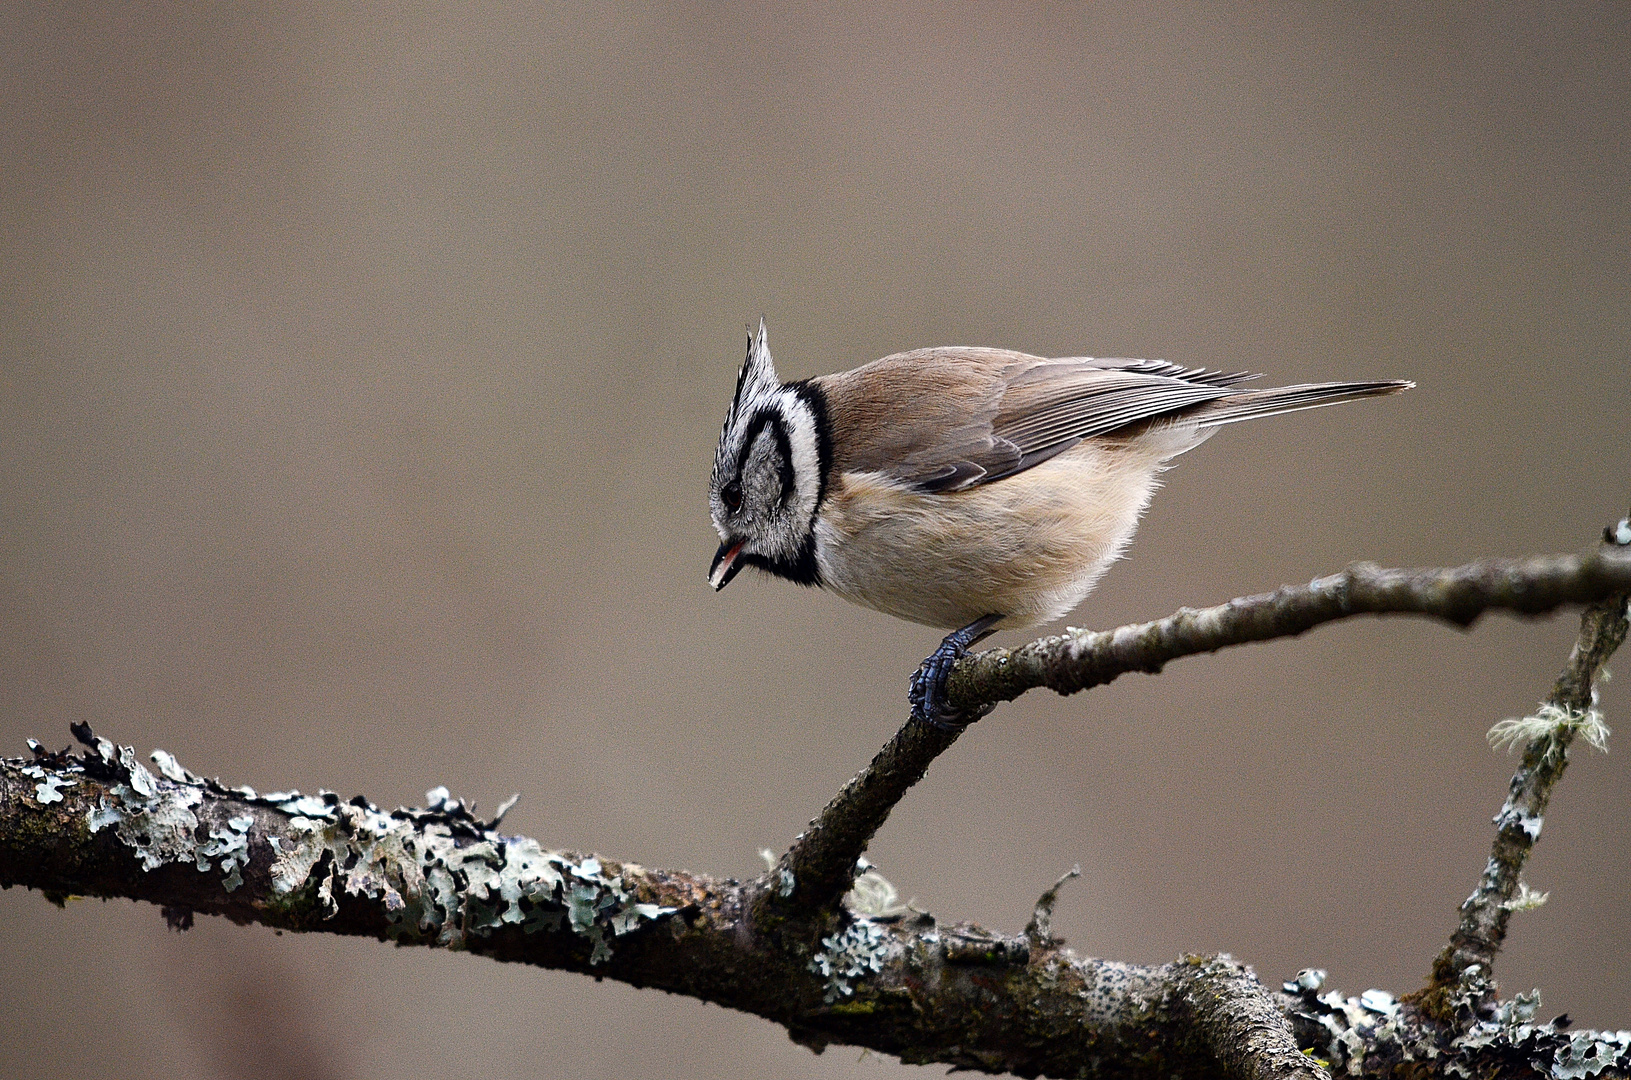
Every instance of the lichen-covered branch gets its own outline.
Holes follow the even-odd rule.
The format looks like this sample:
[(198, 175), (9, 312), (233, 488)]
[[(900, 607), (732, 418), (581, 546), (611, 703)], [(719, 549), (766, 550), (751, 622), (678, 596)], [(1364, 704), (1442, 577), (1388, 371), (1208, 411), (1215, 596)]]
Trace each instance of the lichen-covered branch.
[[(1499, 723), (1489, 732), (1492, 744), (1524, 747), (1522, 762), (1511, 780), (1508, 796), (1494, 819), (1496, 830), (1491, 856), (1475, 890), (1462, 904), (1460, 922), (1449, 943), (1434, 961), (1429, 984), (1419, 997), (1423, 1006), (1446, 1020), (1453, 1018), (1446, 1004), (1470, 970), (1486, 980), (1504, 940), (1512, 911), (1544, 901), (1544, 896), (1530, 893), (1521, 880), (1522, 870), (1539, 835), (1552, 790), (1564, 774), (1573, 740), (1580, 734), (1601, 750), (1607, 730), (1596, 710), (1596, 684), (1606, 663), (1628, 636), (1628, 589), (1586, 607), (1578, 638), (1552, 692), (1534, 716)], [(1631, 544), (1631, 534), (1618, 541), (1610, 534), (1609, 544)]]
[(507, 836), (440, 790), (427, 809), (380, 810), (364, 800), (289, 791), (262, 793), (198, 778), (161, 751), (153, 753), (156, 775), (125, 748), (77, 727), (88, 753), (34, 751), (33, 759), (0, 760), (0, 884), (35, 887), (58, 899), (70, 894), (134, 898), (162, 906), (173, 926), (187, 926), (196, 912), (290, 930), (367, 936), (588, 973), (693, 996), (774, 1019), (809, 1046), (841, 1041), (928, 1062), (1028, 1075), (1201, 1076), (1213, 1069), (1206, 1047), (1187, 1037), (1180, 980), (1174, 971), (1076, 958), (1052, 942), (1044, 946), (966, 925), (942, 926), (928, 915), (824, 912), (808, 919), (755, 920), (756, 893), (765, 886), (655, 870), (590, 855), (550, 850), (527, 838)]
[[(938, 920), (893, 902), (893, 888), (871, 871), (845, 896), (863, 850), (892, 807), (957, 733), (908, 723), (764, 878), (747, 883), (647, 868), (506, 835), (439, 788), (426, 808), (385, 811), (360, 798), (249, 790), (199, 778), (159, 751), (156, 771), (81, 725), (74, 732), (89, 752), (33, 750), (33, 759), (0, 760), (0, 885), (153, 902), (177, 928), (203, 913), (290, 930), (361, 935), (595, 975), (680, 993), (769, 1018), (814, 1050), (839, 1041), (913, 1061), (1028, 1076), (1269, 1079), (1326, 1077), (1596, 1077), (1631, 1071), (1631, 1032), (1575, 1032), (1533, 1023), (1538, 997), (1498, 1002), (1485, 963), (1453, 961), (1430, 1003), (1370, 989), (1354, 998), (1323, 989), (1324, 972), (1308, 970), (1271, 992), (1249, 970), (1223, 955), (1148, 967), (1075, 956), (1048, 926), (1058, 885), (1044, 893), (1023, 933), (1010, 935)], [(971, 660), (963, 691), (996, 676), (1001, 697), (1020, 692), (1009, 668), (1035, 665), (1042, 685), (1077, 688), (1191, 652), (1287, 634), (1360, 611), (1414, 611), (1465, 623), (1487, 608), (1534, 612), (1631, 591), (1631, 559), (1616, 557), (1481, 564), (1452, 571), (1353, 570), (1337, 578), (1105, 635), (1073, 635)], [(1587, 612), (1587, 629), (1552, 697), (1557, 710), (1590, 711), (1592, 679), (1624, 633), (1624, 600)]]
[[(1241, 644), (1298, 635), (1315, 626), (1361, 614), (1422, 614), (1465, 627), (1491, 609), (1536, 616), (1569, 604), (1591, 603), (1631, 589), (1631, 554), (1609, 551), (1587, 555), (1480, 561), (1456, 568), (1395, 570), (1359, 563), (1336, 575), (1199, 610), (1185, 608), (1164, 619), (1103, 632), (1073, 630), (1014, 649), (995, 649), (964, 657), (954, 669), (948, 685), (952, 708), (975, 716), (1030, 689), (1044, 686), (1066, 694), (1108, 682), (1128, 671), (1158, 672), (1169, 660)], [(896, 803), (958, 734), (909, 721), (800, 835), (780, 861), (778, 902), (793, 910), (809, 911), (832, 906), (846, 889), (861, 855)]]
[[(427, 809), (380, 810), (362, 799), (233, 788), (189, 774), (169, 755), (155, 751), (156, 776), (130, 751), (78, 729), (93, 750), (80, 756), (36, 748), (33, 759), (0, 760), (0, 884), (34, 887), (59, 900), (70, 894), (132, 898), (160, 905), (173, 926), (189, 926), (196, 912), (297, 931), (359, 935), (586, 973), (693, 996), (772, 1019), (812, 1049), (834, 1042), (864, 1046), (911, 1061), (1027, 1076), (1233, 1078), (1319, 1077), (1323, 1059), (1353, 1075), (1383, 1076), (1407, 1054), (1418, 1075), (1528, 1076), (1531, 1062), (1586, 1060), (1631, 1064), (1631, 1044), (1606, 1033), (1566, 1034), (1528, 1026), (1526, 1013), (1505, 1013), (1498, 1026), (1463, 1035), (1374, 991), (1355, 999), (1325, 992), (1308, 973), (1279, 992), (1264, 991), (1250, 971), (1221, 956), (1147, 967), (1075, 956), (1036, 919), (1026, 935), (1005, 935), (888, 905), (758, 921), (763, 882), (737, 883), (545, 848), (533, 840), (505, 835), (441, 791)], [(1447, 1062), (1462, 1062), (1472, 1074), (1439, 1069)]]

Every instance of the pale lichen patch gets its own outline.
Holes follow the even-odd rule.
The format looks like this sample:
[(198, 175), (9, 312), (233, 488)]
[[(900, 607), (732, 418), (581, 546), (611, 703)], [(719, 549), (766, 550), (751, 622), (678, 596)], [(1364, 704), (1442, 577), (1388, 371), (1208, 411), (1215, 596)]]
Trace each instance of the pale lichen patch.
[(210, 858), (219, 858), (223, 879), (223, 886), (228, 893), (235, 891), (243, 882), (241, 871), (248, 863), (250, 855), (248, 834), (255, 820), (247, 815), (228, 819), (226, 830), (211, 827), (209, 841), (198, 849), (197, 868), (202, 872), (208, 872), (211, 868)]
[(839, 933), (822, 938), (822, 949), (809, 962), (807, 969), (826, 978), (824, 1000), (829, 1004), (855, 993), (851, 980), (879, 972), (898, 946), (882, 925), (865, 918), (856, 918)]
[(131, 783), (113, 785), (97, 807), (87, 816), (87, 824), (92, 834), (111, 826), (120, 841), (135, 850), (144, 871), (151, 871), (167, 863), (197, 861), (196, 831), (200, 822), (192, 809), (203, 803), (204, 793), (196, 787), (158, 780), (138, 765), (131, 773)]
[[(291, 834), (278, 839), (272, 873), (274, 891), (285, 895), (303, 888), (318, 872), (317, 899), (329, 915), (337, 912), (339, 894), (381, 899), (400, 940), (430, 939), (447, 948), (466, 948), (471, 935), (484, 936), (504, 924), (519, 924), (528, 932), (566, 927), (591, 942), (591, 965), (611, 957), (610, 940), (676, 909), (635, 901), (617, 876), (609, 875), (593, 856), (576, 863), (562, 853), (543, 850), (535, 841), (483, 832), (478, 839), (457, 836), (447, 822), (417, 822), (365, 806), (343, 804), (334, 808), (334, 821), (301, 816), (291, 819)], [(459, 805), (442, 790), (431, 792), (440, 806)]]
[(1575, 1080), (1607, 1074), (1612, 1069), (1623, 1070), (1631, 1058), (1631, 1030), (1611, 1032), (1576, 1032), (1569, 1036), (1568, 1044), (1555, 1055), (1550, 1072), (1558, 1080)]
[(1543, 826), (1544, 816), (1514, 805), (1510, 798), (1491, 821), (1500, 831), (1515, 829), (1525, 834), (1531, 843), (1538, 839)]
[[(472, 806), (439, 787), (427, 793), (431, 808), (384, 812), (360, 798), (344, 803), (331, 792), (276, 791), (262, 795), (195, 776), (164, 750), (152, 754), (160, 777), (143, 767), (130, 747), (118, 747), (79, 724), (74, 733), (94, 752), (69, 766), (67, 772), (87, 772), (110, 785), (85, 820), (92, 834), (107, 829), (136, 853), (144, 871), (175, 862), (222, 875), (222, 887), (231, 894), (242, 886), (251, 857), (258, 817), (239, 813), (204, 829), (197, 812), (209, 793), (287, 814), (284, 822), (265, 814), (258, 821), (273, 856), (268, 869), (271, 900), (287, 903), (308, 891), (325, 917), (337, 915), (344, 895), (380, 901), (396, 939), (458, 948), (505, 925), (520, 925), (527, 933), (565, 928), (589, 941), (591, 965), (612, 957), (612, 940), (678, 909), (636, 900), (619, 873), (609, 872), (595, 856), (578, 859), (543, 849), (531, 839), (503, 836), (471, 815)], [(79, 782), (37, 765), (24, 766), (42, 802), (63, 801), (58, 791)]]
[(24, 766), (20, 771), (25, 775), (40, 781), (35, 787), (35, 799), (42, 805), (64, 802), (61, 790), (78, 785), (78, 781), (55, 772), (49, 772), (37, 765)]

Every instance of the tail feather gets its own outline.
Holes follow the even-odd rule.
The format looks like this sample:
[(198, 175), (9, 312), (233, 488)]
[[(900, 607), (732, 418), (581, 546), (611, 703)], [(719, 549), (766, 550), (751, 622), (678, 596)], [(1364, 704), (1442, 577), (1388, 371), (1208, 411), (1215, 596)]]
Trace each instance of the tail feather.
[(1214, 427), (1246, 420), (1323, 407), (1361, 398), (1396, 394), (1415, 387), (1414, 382), (1399, 380), (1388, 381), (1302, 384), (1244, 392), (1205, 404), (1189, 412), (1187, 417), (1205, 427)]

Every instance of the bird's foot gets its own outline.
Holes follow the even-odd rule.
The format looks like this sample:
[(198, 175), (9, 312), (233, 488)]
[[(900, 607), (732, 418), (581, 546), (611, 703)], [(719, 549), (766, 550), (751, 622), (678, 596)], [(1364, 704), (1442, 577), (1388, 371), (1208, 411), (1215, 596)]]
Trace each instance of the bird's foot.
[(995, 624), (1001, 620), (1002, 615), (988, 615), (948, 635), (912, 676), (909, 697), (912, 708), (912, 718), (942, 730), (959, 730), (990, 712), (994, 706), (988, 705), (972, 712), (952, 710), (947, 703), (947, 681), (952, 670), (972, 645), (993, 633)]

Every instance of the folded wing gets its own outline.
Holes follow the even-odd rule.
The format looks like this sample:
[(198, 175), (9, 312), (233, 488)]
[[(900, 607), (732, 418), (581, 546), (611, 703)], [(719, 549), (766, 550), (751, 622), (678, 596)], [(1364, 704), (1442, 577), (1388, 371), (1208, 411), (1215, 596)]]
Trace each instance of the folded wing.
[(1257, 375), (1184, 367), (1162, 361), (1114, 358), (1068, 358), (1051, 360), (1003, 350), (947, 348), (900, 354), (830, 378), (828, 389), (836, 423), (845, 431), (843, 454), (834, 458), (838, 468), (880, 472), (926, 491), (957, 491), (1007, 478), (1048, 460), (1088, 438), (1126, 432), (1163, 419), (1182, 420), (1206, 427), (1334, 404), (1361, 397), (1395, 393), (1414, 385), (1398, 381), (1310, 384), (1255, 390), (1239, 386)]

